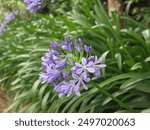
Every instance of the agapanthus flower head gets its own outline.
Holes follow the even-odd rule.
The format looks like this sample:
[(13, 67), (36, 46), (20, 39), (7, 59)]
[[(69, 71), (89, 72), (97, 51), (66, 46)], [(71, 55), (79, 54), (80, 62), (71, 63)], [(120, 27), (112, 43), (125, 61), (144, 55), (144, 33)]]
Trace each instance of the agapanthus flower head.
[(6, 24), (3, 24), (3, 22), (0, 26), (0, 36), (2, 36), (5, 30)]
[(5, 31), (7, 26), (11, 21), (15, 19), (16, 13), (17, 12), (11, 12), (6, 14), (4, 19), (3, 19), (1, 24), (0, 22), (0, 36), (2, 36)]
[(5, 17), (4, 21), (7, 23), (11, 22), (14, 18), (15, 20), (15, 13), (13, 12), (9, 12), (11, 13), (8, 13)]
[(24, 0), (24, 1), (26, 4), (26, 9), (28, 10), (32, 13), (34, 13), (43, 8), (46, 6), (45, 1), (46, 0)]
[(99, 76), (101, 75), (100, 70), (107, 66), (104, 64), (102, 64), (102, 62), (105, 58), (108, 52), (106, 52), (99, 58), (96, 57), (98, 56), (93, 56), (92, 53), (92, 47), (90, 46), (84, 45), (84, 41), (80, 38), (77, 40), (73, 41), (69, 38), (71, 37), (66, 37), (64, 41), (60, 43), (58, 42), (50, 42), (50, 46), (51, 46), (50, 50), (41, 58), (42, 60), (42, 64), (43, 72), (41, 73), (39, 78), (41, 79), (43, 84), (44, 83), (53, 84), (54, 86), (54, 90), (58, 93), (59, 97), (61, 97), (65, 95), (69, 96), (73, 93), (77, 95), (78, 96), (80, 96), (80, 88), (82, 87), (86, 90), (89, 88), (85, 85), (92, 80), (93, 76)]

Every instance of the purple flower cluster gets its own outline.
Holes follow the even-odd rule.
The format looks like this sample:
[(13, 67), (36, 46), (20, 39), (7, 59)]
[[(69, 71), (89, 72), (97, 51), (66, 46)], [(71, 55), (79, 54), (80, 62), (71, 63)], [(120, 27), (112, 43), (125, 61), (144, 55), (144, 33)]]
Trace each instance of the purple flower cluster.
[(6, 15), (4, 20), (6, 24), (10, 22), (14, 19), (15, 19), (15, 14), (17, 14), (17, 10), (16, 12), (11, 12)]
[(3, 21), (0, 25), (0, 36), (3, 35), (4, 32), (6, 27), (7, 27), (7, 24), (12, 21), (15, 17), (16, 12), (12, 12), (8, 13), (5, 17)]
[(78, 40), (72, 41), (71, 41), (69, 37), (66, 37), (64, 41), (61, 44), (57, 42), (50, 42), (51, 48), (41, 59), (42, 59), (42, 67), (44, 71), (44, 72), (41, 73), (39, 78), (41, 79), (43, 84), (44, 83), (52, 84), (55, 86), (54, 89), (58, 94), (60, 98), (64, 95), (70, 96), (73, 92), (74, 93), (78, 96), (80, 96), (80, 88), (82, 85), (85, 90), (89, 89), (86, 87), (86, 83), (90, 81), (93, 76), (100, 76), (101, 74), (100, 70), (105, 67), (106, 67), (106, 65), (101, 63), (105, 58), (108, 52), (104, 53), (100, 58), (97, 58), (97, 56), (93, 56), (91, 55), (92, 47), (83, 44), (83, 40), (79, 38)]
[(6, 25), (2, 23), (0, 26), (0, 36), (2, 36), (5, 30), (5, 27)]
[(46, 6), (45, 1), (46, 0), (24, 0), (24, 1), (26, 4), (26, 9), (28, 10), (32, 13), (34, 13), (43, 8)]

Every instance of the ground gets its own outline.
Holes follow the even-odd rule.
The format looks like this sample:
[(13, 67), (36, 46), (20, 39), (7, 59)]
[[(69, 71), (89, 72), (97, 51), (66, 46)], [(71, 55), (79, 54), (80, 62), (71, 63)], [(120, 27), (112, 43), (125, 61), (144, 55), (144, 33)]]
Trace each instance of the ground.
[(11, 100), (7, 95), (6, 97), (6, 92), (4, 91), (5, 90), (0, 87), (0, 112), (4, 112), (2, 111), (7, 107), (8, 107), (11, 102)]

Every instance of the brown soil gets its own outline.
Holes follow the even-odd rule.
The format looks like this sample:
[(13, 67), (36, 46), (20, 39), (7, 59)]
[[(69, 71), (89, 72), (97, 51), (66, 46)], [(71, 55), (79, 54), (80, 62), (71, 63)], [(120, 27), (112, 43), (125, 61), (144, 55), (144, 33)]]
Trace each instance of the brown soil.
[(7, 108), (11, 103), (12, 102), (10, 98), (9, 99), (7, 95), (6, 97), (6, 92), (4, 91), (5, 90), (0, 87), (0, 112), (3, 112), (5, 108)]

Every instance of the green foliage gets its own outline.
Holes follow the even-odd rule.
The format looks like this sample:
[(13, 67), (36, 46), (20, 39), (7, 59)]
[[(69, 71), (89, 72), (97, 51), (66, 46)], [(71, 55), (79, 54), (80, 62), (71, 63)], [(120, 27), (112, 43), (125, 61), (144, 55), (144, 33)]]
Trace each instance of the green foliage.
[(126, 5), (125, 11), (126, 15), (128, 15), (133, 16), (131, 17), (139, 21), (143, 24), (145, 24), (145, 26), (149, 27), (150, 25), (150, 1), (144, 0), (127, 0), (125, 1)]
[[(19, 16), (13, 21), (9, 25), (6, 31), (0, 40), (0, 83), (4, 85), (6, 90), (10, 92), (9, 93), (14, 95), (14, 102), (4, 111), (6, 112), (15, 108), (19, 112), (122, 112), (147, 112), (150, 108), (150, 95), (149, 97), (150, 89), (150, 44), (150, 32), (146, 25), (140, 23), (127, 16), (119, 17), (114, 11), (111, 18), (109, 18), (103, 6), (99, 0), (85, 0), (79, 1), (73, 0), (71, 3), (75, 5), (68, 11), (54, 16), (50, 14), (37, 14), (33, 15), (27, 14), (24, 16)], [(68, 35), (72, 36), (73, 39), (77, 37), (82, 37), (85, 43), (93, 47), (93, 54), (99, 56), (104, 52), (109, 50), (108, 56), (106, 59), (107, 68), (102, 71), (102, 76), (94, 79), (88, 85), (89, 91), (81, 90), (82, 92), (81, 97), (71, 96), (60, 99), (53, 90), (53, 86), (49, 85), (42, 85), (38, 78), (41, 68), (41, 56), (49, 49), (49, 41), (54, 40), (61, 40)], [(125, 20), (125, 24), (124, 28), (120, 28), (120, 20)]]

